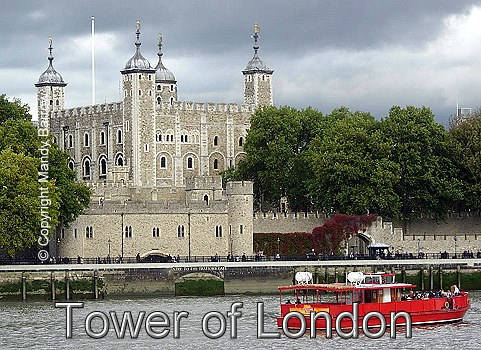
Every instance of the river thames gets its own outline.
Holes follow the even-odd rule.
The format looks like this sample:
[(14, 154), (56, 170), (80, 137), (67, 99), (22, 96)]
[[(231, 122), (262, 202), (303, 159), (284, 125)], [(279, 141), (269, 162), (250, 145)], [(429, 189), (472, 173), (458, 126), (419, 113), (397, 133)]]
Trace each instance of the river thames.
[[(282, 334), (279, 339), (258, 339), (258, 319), (263, 316), (264, 333), (274, 333), (278, 331), (275, 325), (275, 318), (279, 311), (278, 296), (248, 296), (244, 295), (219, 297), (200, 297), (127, 299), (85, 300), (82, 308), (72, 307), (71, 339), (66, 337), (67, 325), (67, 308), (56, 308), (53, 302), (5, 302), (0, 300), (0, 349), (158, 349), (259, 349), (429, 349), (479, 349), (479, 340), (481, 336), (481, 291), (471, 292), (471, 307), (462, 323), (448, 325), (413, 328), (412, 338), (406, 340), (404, 332), (398, 331), (396, 339), (391, 339), (388, 330), (384, 336), (375, 340), (360, 334), (358, 339), (343, 339), (335, 335), (330, 339), (326, 339), (325, 333), (319, 331), (316, 338), (310, 338), (308, 333), (297, 339), (291, 339)], [(167, 330), (162, 339), (155, 339), (147, 332), (146, 319), (154, 312), (163, 312), (169, 320), (170, 327), (157, 327), (157, 334), (162, 330)], [(143, 322), (138, 322), (139, 327), (137, 337), (133, 339), (127, 329), (123, 339), (119, 339), (119, 330), (114, 327), (121, 325), (124, 312), (132, 313), (133, 327), (137, 322), (139, 315), (143, 315)], [(220, 319), (225, 319), (225, 333), (217, 339), (210, 339), (221, 327)], [(242, 313), (235, 317), (229, 317), (233, 303), (242, 303), (242, 307), (236, 309)], [(214, 316), (209, 320), (207, 329), (203, 328), (202, 320), (208, 318), (209, 313)], [(264, 312), (259, 316), (258, 309), (258, 302), (264, 302)], [(119, 322), (112, 322), (111, 312), (115, 312)], [(106, 335), (97, 340), (91, 336), (99, 336), (105, 328)], [(178, 327), (174, 327), (175, 319), (174, 312), (178, 312), (177, 323)], [(91, 319), (86, 329), (86, 323), (90, 314)], [(231, 337), (232, 332), (237, 333), (235, 338)]]

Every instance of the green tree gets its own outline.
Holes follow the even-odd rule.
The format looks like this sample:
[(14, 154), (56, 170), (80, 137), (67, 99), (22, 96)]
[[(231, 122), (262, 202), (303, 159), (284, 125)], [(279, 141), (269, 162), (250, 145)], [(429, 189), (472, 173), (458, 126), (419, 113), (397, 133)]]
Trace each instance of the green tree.
[[(30, 247), (36, 243), (39, 236), (41, 215), (40, 211), (40, 207), (38, 175), (38, 159), (33, 158), (22, 154), (17, 154), (8, 148), (0, 152), (0, 193), (0, 248), (11, 256)], [(52, 182), (47, 182), (42, 185), (48, 189), (50, 203), (48, 214), (50, 218), (50, 224), (54, 227), (58, 221), (58, 196)]]
[(449, 135), (455, 147), (455, 160), (460, 170), (460, 178), (463, 182), (463, 189), (465, 204), (461, 209), (466, 209), (481, 210), (481, 109), (479, 109), (468, 117), (464, 116), (453, 117), (450, 121)]
[[(90, 191), (85, 185), (77, 182), (75, 174), (67, 165), (68, 155), (51, 142), (52, 138), (40, 140), (36, 128), (28, 121), (32, 118), (28, 112), (28, 107), (16, 99), (11, 102), (4, 95), (0, 95), (0, 147), (2, 168), (0, 172), (0, 206), (1, 212), (0, 249), (12, 255), (30, 248), (35, 245), (39, 236), (41, 219), (41, 209), (40, 186), (48, 189), (48, 208), (48, 214), (52, 233), (57, 224), (67, 225), (76, 219), (89, 203)], [(39, 148), (48, 148), (48, 161), (41, 165)], [(47, 182), (39, 183), (39, 171), (45, 171), (48, 175)]]
[(278, 207), (280, 198), (286, 195), (293, 210), (304, 209), (308, 205), (306, 180), (309, 176), (309, 170), (303, 154), (307, 148), (310, 141), (321, 127), (323, 118), (321, 113), (310, 108), (300, 111), (290, 107), (264, 107), (256, 111), (251, 119), (251, 126), (247, 136), (244, 148), (246, 155), (230, 178), (254, 181), (254, 187), (256, 202), (261, 209), (268, 207)]
[(442, 217), (462, 199), (461, 183), (458, 177), (458, 169), (453, 162), (454, 148), (449, 139), (448, 134), (442, 125), (435, 123), (432, 111), (426, 107), (417, 108), (412, 106), (404, 108), (395, 106), (390, 109), (389, 116), (381, 121), (381, 130), (386, 142), (392, 146), (392, 152), (389, 159), (397, 163), (399, 167), (399, 181), (394, 184), (394, 188), (401, 201), (401, 214), (403, 219), (408, 219), (413, 216), (424, 213)]
[(345, 108), (337, 108), (329, 115), (323, 133), (318, 135), (311, 143), (309, 151), (310, 164), (313, 176), (310, 182), (310, 194), (317, 208), (327, 212), (334, 212), (348, 214), (364, 214), (372, 212), (389, 217), (396, 216), (399, 210), (400, 200), (394, 191), (393, 187), (399, 180), (397, 164), (388, 158), (391, 151), (390, 146), (384, 142), (379, 128), (379, 124), (370, 113), (360, 112), (352, 112)]

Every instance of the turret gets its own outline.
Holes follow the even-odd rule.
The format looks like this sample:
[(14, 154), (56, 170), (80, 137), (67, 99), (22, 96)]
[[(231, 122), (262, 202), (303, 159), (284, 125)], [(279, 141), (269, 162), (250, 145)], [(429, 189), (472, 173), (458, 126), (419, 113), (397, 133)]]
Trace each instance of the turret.
[(123, 136), (117, 136), (117, 143), (124, 143), (124, 150), (131, 150), (131, 154), (126, 154), (126, 158), (130, 158), (131, 170), (131, 176), (135, 186), (152, 186), (155, 178), (155, 157), (154, 138), (155, 122), (154, 109), (155, 69), (151, 67), (149, 61), (143, 57), (140, 51), (140, 21), (137, 19), (136, 28), (136, 35), (137, 39), (135, 43), (136, 51), (133, 57), (128, 60), (124, 68), (121, 72), (123, 76), (123, 101), (124, 123)]
[(266, 65), (260, 58), (258, 54), (259, 47), (258, 42), (260, 29), (256, 22), (254, 26), (254, 47), (253, 45), (254, 52), (254, 56), (248, 63), (244, 71), (242, 71), (244, 75), (244, 103), (257, 106), (273, 105), (272, 82), (272, 78), (273, 70), (269, 69)]
[(54, 69), (53, 64), (54, 59), (53, 54), (52, 38), (49, 36), (49, 54), (48, 58), (49, 62), (48, 68), (41, 74), (38, 81), (35, 85), (37, 88), (38, 120), (48, 120), (50, 112), (64, 109), (65, 97), (65, 86), (67, 85), (60, 74)]
[(156, 71), (155, 78), (156, 104), (162, 106), (163, 103), (167, 102), (171, 104), (177, 100), (177, 83), (173, 74), (173, 73), (164, 66), (162, 60), (163, 53), (162, 52), (162, 34), (159, 33), (159, 39), (158, 46), (159, 50), (157, 55), (159, 57), (157, 65), (155, 69)]

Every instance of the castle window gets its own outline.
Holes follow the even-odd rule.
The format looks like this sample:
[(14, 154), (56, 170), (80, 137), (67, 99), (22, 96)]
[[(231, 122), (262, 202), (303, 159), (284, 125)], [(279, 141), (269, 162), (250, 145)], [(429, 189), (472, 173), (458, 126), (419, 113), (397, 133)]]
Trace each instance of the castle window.
[(152, 79), (152, 75), (149, 74), (148, 76), (148, 80), (151, 81)]
[(157, 97), (157, 104), (159, 104), (159, 106), (162, 102), (162, 101), (161, 97)]
[(52, 107), (53, 103), (53, 100), (50, 100), (50, 104)]
[(166, 157), (162, 156), (160, 159), (160, 168), (165, 169), (166, 167)]
[(77, 228), (75, 228), (74, 231), (74, 237), (76, 240), (78, 233)]
[(139, 96), (142, 96), (142, 92), (139, 88), (138, 92)]
[(142, 75), (139, 74), (139, 80), (141, 80), (142, 79)]
[(158, 227), (154, 227), (152, 231), (153, 238), (154, 237), (160, 237), (160, 229)]
[(214, 146), (218, 146), (218, 136), (214, 136), (213, 143)]
[(239, 143), (238, 143), (241, 148), (243, 145), (243, 137), (240, 137), (239, 139)]
[(56, 106), (59, 106), (59, 100), (57, 98), (56, 102)]
[(152, 90), (149, 90), (149, 97), (153, 96), (152, 95)]
[(242, 225), (240, 225), (239, 228), (239, 233), (242, 234), (243, 234), (244, 230), (244, 226)]
[(117, 153), (115, 160), (115, 164), (118, 166), (122, 166), (124, 165), (124, 161), (123, 156), (120, 152), (118, 155)]
[(222, 236), (222, 226), (216, 226), (215, 229), (215, 235), (217, 238), (221, 238)]
[(126, 238), (132, 238), (132, 226), (125, 226), (125, 228), (124, 233)]
[(117, 132), (117, 142), (118, 144), (122, 144), (122, 131), (119, 129)]
[(99, 166), (99, 178), (102, 179), (106, 179), (107, 173), (107, 161), (105, 157), (103, 157), (100, 159)]
[(90, 160), (89, 158), (85, 158), (83, 162), (82, 169), (83, 174), (83, 178), (86, 180), (90, 179), (91, 172), (90, 169)]
[(187, 160), (187, 168), (189, 169), (193, 169), (193, 159), (192, 157), (188, 157)]
[(73, 139), (73, 135), (68, 135), (68, 142), (69, 148), (73, 148), (74, 146)]
[(178, 238), (184, 238), (185, 236), (185, 230), (184, 225), (179, 225), (177, 229), (177, 234)]
[(86, 147), (90, 147), (89, 140), (89, 135), (90, 134), (86, 133), (84, 135), (84, 146)]
[(213, 164), (214, 170), (218, 170), (218, 160), (216, 159), (215, 158)]
[(172, 83), (170, 86), (170, 91), (173, 92), (174, 90), (174, 86)]
[(74, 171), (74, 162), (71, 158), (68, 163), (68, 167), (73, 171)]
[(149, 144), (144, 144), (144, 152), (149, 152)]
[(159, 83), (156, 88), (158, 90), (156, 91), (161, 91), (161, 86)]
[(105, 133), (106, 132), (102, 131), (100, 133), (100, 145), (105, 145)]
[(89, 239), (93, 239), (93, 227), (91, 226), (86, 226), (86, 238)]
[(174, 102), (174, 98), (172, 96), (170, 99), (170, 105), (172, 106)]
[(161, 142), (162, 140), (162, 135), (160, 131), (157, 131), (156, 134), (156, 142)]
[(206, 195), (204, 195), (203, 199), (206, 205), (210, 204), (209, 203), (209, 197), (206, 193)]

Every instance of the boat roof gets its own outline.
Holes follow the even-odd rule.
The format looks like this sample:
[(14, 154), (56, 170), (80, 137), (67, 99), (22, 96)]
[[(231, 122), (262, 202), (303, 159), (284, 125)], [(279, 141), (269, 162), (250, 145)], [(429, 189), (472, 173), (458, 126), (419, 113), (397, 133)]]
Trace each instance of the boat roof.
[(353, 285), (355, 284), (333, 283), (325, 283), (321, 284), (301, 284), (285, 286), (278, 286), (279, 291), (298, 290), (320, 290), (338, 292), (345, 292), (357, 290), (376, 290), (383, 289), (387, 288), (392, 289), (415, 288), (417, 286), (413, 284), (403, 283), (377, 284), (361, 284)]

